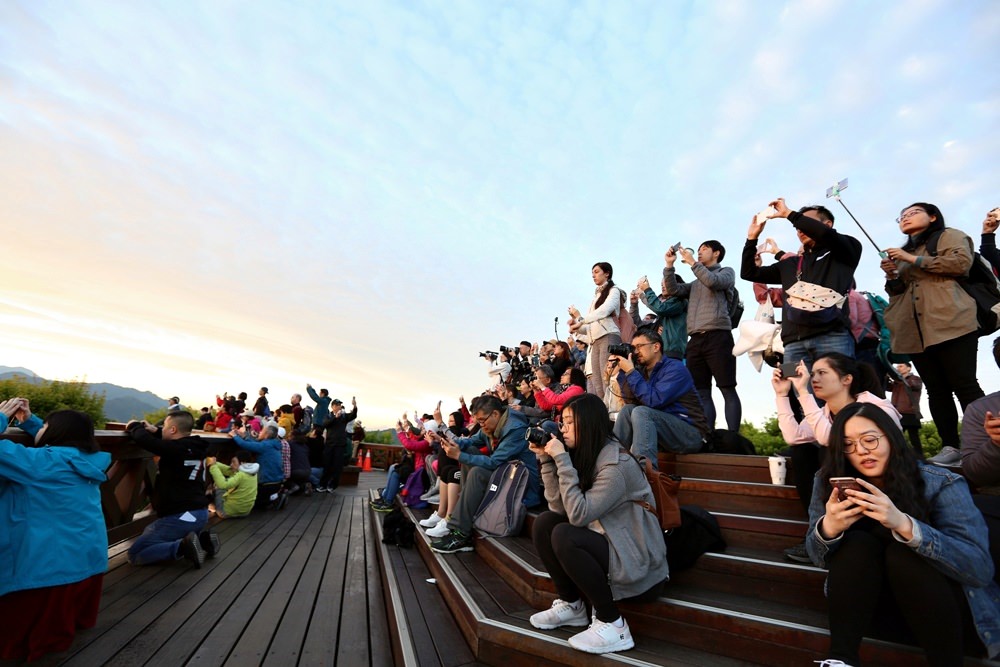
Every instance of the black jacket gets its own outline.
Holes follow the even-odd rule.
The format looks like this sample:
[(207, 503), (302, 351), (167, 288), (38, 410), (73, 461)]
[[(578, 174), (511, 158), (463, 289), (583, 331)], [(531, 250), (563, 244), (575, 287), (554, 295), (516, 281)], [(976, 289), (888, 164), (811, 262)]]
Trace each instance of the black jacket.
[(357, 417), (357, 407), (355, 406), (350, 413), (341, 410), (340, 416), (335, 416), (331, 415), (322, 425), (325, 430), (325, 441), (327, 446), (346, 446), (348, 442), (348, 437), (346, 433), (346, 425)]
[(188, 436), (175, 440), (161, 440), (162, 428), (155, 434), (150, 433), (138, 422), (128, 429), (128, 433), (138, 446), (160, 457), (158, 467), (159, 471), (156, 481), (153, 496), (153, 507), (159, 517), (168, 516), (188, 511), (204, 509), (209, 503), (206, 493), (206, 470), (204, 465), (208, 444), (198, 436)]
[[(791, 212), (788, 218), (794, 226), (815, 241), (815, 246), (805, 250), (801, 256), (795, 255), (784, 257), (771, 265), (758, 267), (754, 264), (758, 240), (747, 239), (742, 255), (741, 278), (748, 281), (769, 284), (780, 284), (786, 291), (800, 279), (796, 276), (801, 258), (801, 280), (832, 289), (845, 296), (854, 285), (854, 273), (860, 261), (863, 246), (857, 239), (840, 233), (821, 222), (797, 212)], [(849, 308), (846, 299), (836, 320), (817, 326), (806, 326), (789, 321), (787, 298), (783, 307), (782, 330), (782, 342), (787, 343), (806, 339), (823, 334), (841, 331), (850, 331)]]

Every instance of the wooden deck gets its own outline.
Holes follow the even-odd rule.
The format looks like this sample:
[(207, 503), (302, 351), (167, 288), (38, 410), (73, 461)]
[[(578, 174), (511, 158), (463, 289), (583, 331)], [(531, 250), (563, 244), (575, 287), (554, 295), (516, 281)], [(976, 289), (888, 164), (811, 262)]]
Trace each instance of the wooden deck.
[(393, 662), (384, 601), (367, 505), (369, 490), (385, 481), (382, 472), (362, 473), (358, 487), (341, 487), (336, 493), (293, 497), (284, 511), (255, 514), (245, 519), (224, 521), (213, 527), (222, 540), (221, 553), (198, 570), (184, 560), (159, 566), (133, 567), (126, 562), (127, 542), (112, 546), (97, 627), (80, 633), (70, 650), (34, 664), (94, 666), (99, 665), (329, 665), (385, 667)]

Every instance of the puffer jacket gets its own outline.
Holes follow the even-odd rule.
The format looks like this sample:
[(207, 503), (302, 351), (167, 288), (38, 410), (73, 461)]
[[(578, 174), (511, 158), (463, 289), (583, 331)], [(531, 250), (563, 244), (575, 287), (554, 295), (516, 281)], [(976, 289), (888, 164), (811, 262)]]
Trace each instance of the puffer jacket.
[(225, 490), (224, 499), (224, 510), (226, 517), (236, 517), (248, 515), (253, 507), (257, 495), (259, 463), (242, 462), (238, 471), (233, 471), (231, 466), (218, 463), (213, 464), (209, 469), (211, 475), (215, 483), (216, 488)]

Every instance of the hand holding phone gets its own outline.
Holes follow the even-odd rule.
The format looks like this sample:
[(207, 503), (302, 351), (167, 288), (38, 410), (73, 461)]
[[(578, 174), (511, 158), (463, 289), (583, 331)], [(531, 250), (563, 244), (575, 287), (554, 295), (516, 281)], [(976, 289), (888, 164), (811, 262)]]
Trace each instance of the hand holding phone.
[(836, 488), (838, 492), (838, 496), (841, 501), (850, 500), (850, 497), (846, 495), (845, 491), (849, 489), (861, 492), (865, 491), (855, 477), (834, 477), (829, 480), (832, 487)]

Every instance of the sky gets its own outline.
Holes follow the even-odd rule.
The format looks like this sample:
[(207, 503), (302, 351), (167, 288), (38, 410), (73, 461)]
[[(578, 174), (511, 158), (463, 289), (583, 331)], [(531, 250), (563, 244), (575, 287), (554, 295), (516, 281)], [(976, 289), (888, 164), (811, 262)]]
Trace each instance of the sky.
[[(831, 203), (839, 228), (866, 243), (857, 280), (861, 289), (883, 290), (876, 252), (838, 205), (824, 199), (827, 186), (849, 177), (843, 200), (882, 248), (903, 245), (893, 218), (914, 200), (937, 203), (949, 223), (977, 238), (986, 211), (1000, 204), (1000, 3), (993, 1), (444, 2), (122, 2), (0, 2), (0, 224), (4, 231), (0, 320), (0, 364), (29, 368), (44, 377), (117, 383), (207, 406), (216, 393), (269, 389), (275, 407), (310, 382), (347, 402), (356, 395), (365, 427), (389, 426), (404, 411), (455, 410), (458, 395), (475, 396), (490, 384), (480, 351), (529, 340), (566, 336), (567, 306), (590, 303), (594, 262), (611, 261), (616, 282), (628, 290), (645, 274), (657, 285), (667, 246), (719, 239), (729, 250), (723, 264), (737, 268), (750, 218), (776, 196), (792, 205)], [(759, 424), (775, 411), (769, 378), (740, 358), (737, 375), (746, 419)], [(985, 339), (980, 344), (979, 376), (986, 392), (1000, 390), (1000, 376)], [(777, 219), (764, 232), (786, 250), (797, 247), (791, 224)], [(739, 280), (749, 318), (754, 315), (751, 286)]]

